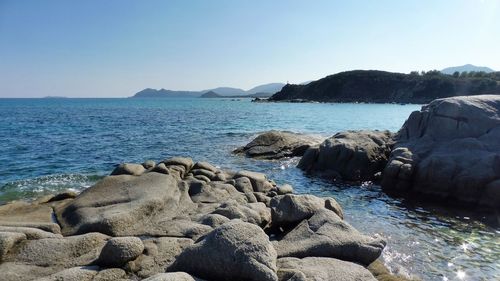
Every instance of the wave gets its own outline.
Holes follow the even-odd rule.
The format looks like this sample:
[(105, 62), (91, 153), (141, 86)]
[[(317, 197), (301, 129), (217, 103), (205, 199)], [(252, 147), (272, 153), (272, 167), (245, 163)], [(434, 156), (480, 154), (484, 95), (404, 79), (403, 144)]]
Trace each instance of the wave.
[(9, 182), (0, 187), (0, 204), (4, 204), (10, 201), (22, 199), (25, 200), (32, 200), (47, 194), (53, 194), (68, 190), (76, 192), (79, 192), (89, 187), (99, 180), (103, 176), (95, 175), (73, 174), (56, 174), (52, 175), (42, 176), (30, 179), (25, 179)]

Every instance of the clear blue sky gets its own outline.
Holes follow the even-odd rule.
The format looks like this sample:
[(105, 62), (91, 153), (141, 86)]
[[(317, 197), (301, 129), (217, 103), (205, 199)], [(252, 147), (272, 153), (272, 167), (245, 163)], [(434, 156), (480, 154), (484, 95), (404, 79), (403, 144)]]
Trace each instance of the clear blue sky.
[(129, 1), (125, 0), (89, 1), (12, 1), (0, 0), (0, 97), (31, 97), (51, 95), (78, 97), (112, 97), (129, 96), (146, 87), (158, 88), (199, 90), (220, 86), (229, 86), (247, 89), (259, 84), (274, 82), (298, 83), (323, 77), (340, 71), (356, 69), (378, 69), (402, 72), (437, 69), (469, 63), (500, 69), (500, 1), (496, 0), (358, 1), (285, 1), (254, 0), (156, 1)]

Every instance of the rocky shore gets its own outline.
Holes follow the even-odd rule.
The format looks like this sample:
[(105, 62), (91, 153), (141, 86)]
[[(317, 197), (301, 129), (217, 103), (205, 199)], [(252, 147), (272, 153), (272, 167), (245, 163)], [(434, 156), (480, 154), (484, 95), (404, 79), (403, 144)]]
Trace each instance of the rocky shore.
[[(412, 199), (437, 202), (441, 205), (450, 205), (472, 207), (473, 209), (484, 208), (499, 212), (500, 204), (500, 95), (481, 95), (436, 99), (418, 111), (413, 112), (396, 135), (387, 131), (373, 131), (369, 130), (340, 132), (316, 145), (309, 144), (307, 150), (300, 150), (303, 155), (293, 154), (302, 157), (297, 167), (308, 173), (330, 179), (351, 182), (373, 181), (379, 183), (385, 192), (398, 196), (405, 196)], [(281, 158), (282, 154), (278, 152), (298, 142), (294, 138), (282, 139), (278, 142), (264, 142), (259, 140), (273, 138), (268, 135), (278, 133), (270, 132), (258, 137), (247, 146), (257, 143), (260, 151), (267, 151), (267, 159)], [(254, 157), (252, 153), (247, 153), (247, 157)], [(246, 151), (246, 147), (237, 150)], [(277, 152), (272, 156), (272, 150)]]
[(194, 163), (191, 159), (177, 157), (156, 163), (149, 161), (142, 164), (121, 164), (111, 174), (78, 195), (70, 192), (43, 197), (33, 202), (12, 202), (0, 207), (0, 269), (2, 280), (240, 280), (270, 281), (301, 280), (377, 280), (367, 267), (378, 259), (386, 243), (382, 238), (364, 235), (343, 220), (343, 211), (334, 198), (321, 198), (310, 195), (295, 195), (290, 185), (278, 186), (263, 174), (249, 171), (225, 171), (205, 162)]

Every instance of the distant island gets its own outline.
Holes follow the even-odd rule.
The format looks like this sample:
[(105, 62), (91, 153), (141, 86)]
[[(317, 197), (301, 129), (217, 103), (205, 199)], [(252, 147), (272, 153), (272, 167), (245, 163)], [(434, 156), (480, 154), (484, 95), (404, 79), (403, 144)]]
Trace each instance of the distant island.
[(401, 103), (427, 103), (437, 98), (485, 94), (500, 94), (500, 72), (455, 72), (451, 75), (444, 74), (436, 70), (425, 72), (413, 72), (407, 74), (373, 70), (355, 70), (338, 73), (304, 85), (287, 84), (278, 92), (268, 99), (271, 101), (307, 101), (330, 102), (353, 102), (386, 103), (392, 102)]
[(61, 96), (46, 96), (42, 98), (46, 99), (66, 99), (69, 97)]
[(456, 72), (462, 73), (463, 72), (484, 72), (488, 73), (495, 72), (494, 70), (488, 67), (476, 66), (471, 64), (467, 64), (462, 66), (448, 67), (440, 71), (444, 74), (448, 74), (451, 75), (455, 73)]
[(268, 84), (260, 85), (246, 91), (238, 88), (224, 87), (220, 87), (212, 89), (200, 91), (182, 91), (162, 89), (157, 90), (155, 89), (147, 88), (137, 93), (130, 98), (158, 98), (201, 97), (207, 98), (208, 97), (214, 98), (215, 97), (229, 97), (233, 98), (246, 97), (250, 98), (261, 97), (269, 97), (282, 89), (285, 84), (283, 83), (270, 83)]

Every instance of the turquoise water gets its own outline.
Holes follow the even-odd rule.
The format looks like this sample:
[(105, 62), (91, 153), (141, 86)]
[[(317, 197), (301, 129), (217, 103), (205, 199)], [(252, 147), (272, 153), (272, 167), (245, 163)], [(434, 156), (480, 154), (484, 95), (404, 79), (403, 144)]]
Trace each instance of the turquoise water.
[(386, 196), (377, 186), (367, 184), (362, 186), (341, 186), (306, 176), (295, 167), (297, 159), (278, 161), (258, 161), (232, 155), (233, 149), (248, 142), (260, 132), (272, 129), (294, 131), (327, 137), (339, 131), (350, 129), (385, 129), (397, 131), (412, 111), (420, 109), (419, 105), (367, 104), (252, 103), (246, 99), (179, 99), (0, 99), (0, 193), (0, 203), (19, 198), (30, 198), (67, 189), (82, 190), (110, 172), (118, 162), (141, 162), (148, 159), (159, 160), (173, 156), (189, 156), (196, 160), (205, 160), (224, 168), (235, 169), (247, 169), (264, 172), (279, 183), (291, 183), (298, 192), (335, 197), (344, 207), (346, 220), (365, 233), (381, 235), (389, 241), (383, 255), (385, 262), (394, 272), (419, 277), (425, 280), (490, 280), (500, 276), (500, 230), (485, 225), (482, 220), (455, 212), (443, 212), (428, 206), (420, 206)]

